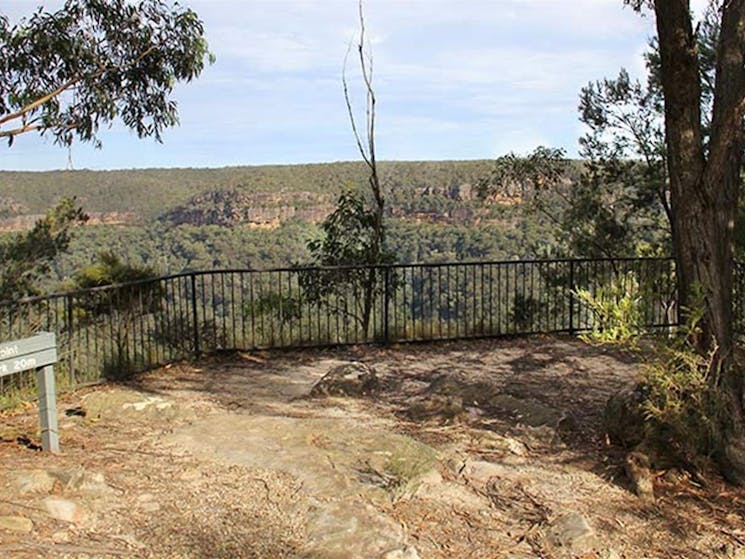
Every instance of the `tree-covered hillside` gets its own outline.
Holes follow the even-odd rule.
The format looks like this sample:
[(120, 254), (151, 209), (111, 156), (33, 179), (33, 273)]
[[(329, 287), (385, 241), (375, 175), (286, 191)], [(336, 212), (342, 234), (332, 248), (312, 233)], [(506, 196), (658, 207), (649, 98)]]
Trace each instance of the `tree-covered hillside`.
[[(68, 253), (58, 260), (46, 288), (60, 288), (106, 249), (114, 252), (130, 263), (152, 266), (158, 273), (171, 273), (183, 270), (285, 266), (308, 260), (306, 243), (319, 235), (318, 225), (332, 210), (341, 190), (361, 188), (368, 178), (363, 163), (340, 163), (200, 169), (164, 169), (104, 171), (0, 172), (0, 230), (10, 235), (27, 228), (64, 197), (74, 197), (91, 219), (74, 233)], [(523, 212), (518, 198), (484, 201), (477, 196), (477, 185), (489, 172), (491, 161), (447, 161), (439, 162), (389, 162), (380, 164), (387, 201), (388, 245), (399, 262), (521, 258), (535, 256), (537, 251), (550, 253), (551, 237), (547, 225), (536, 215)]]

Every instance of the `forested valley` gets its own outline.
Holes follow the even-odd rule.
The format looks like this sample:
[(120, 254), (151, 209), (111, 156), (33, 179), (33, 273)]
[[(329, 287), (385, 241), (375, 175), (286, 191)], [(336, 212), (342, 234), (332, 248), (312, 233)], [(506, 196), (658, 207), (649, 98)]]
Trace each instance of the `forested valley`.
[[(74, 276), (105, 252), (116, 254), (121, 261), (133, 266), (148, 266), (159, 274), (218, 268), (246, 268), (261, 269), (301, 264), (308, 261), (307, 242), (320, 236), (319, 224), (332, 210), (341, 191), (363, 189), (367, 171), (361, 163), (331, 163), (327, 164), (243, 167), (215, 169), (167, 169), (104, 171), (0, 172), (0, 232), (7, 239), (29, 229), (62, 199), (71, 198), (89, 216), (86, 224), (73, 229), (68, 250), (55, 260), (44, 283), (44, 291), (68, 288)], [(393, 162), (381, 164), (387, 207), (386, 221), (388, 250), (400, 263), (501, 259), (519, 259), (559, 255), (561, 251), (553, 237), (555, 225), (540, 213), (528, 209), (521, 199), (519, 189), (486, 198), (479, 196), (478, 187), (488, 176), (493, 161)]]

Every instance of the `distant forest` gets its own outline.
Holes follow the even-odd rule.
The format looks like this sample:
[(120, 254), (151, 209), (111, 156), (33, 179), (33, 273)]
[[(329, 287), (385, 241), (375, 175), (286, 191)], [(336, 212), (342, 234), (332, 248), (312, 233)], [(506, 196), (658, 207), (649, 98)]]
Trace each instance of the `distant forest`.
[[(337, 197), (343, 190), (363, 188), (368, 176), (362, 163), (341, 163), (195, 169), (168, 169), (101, 171), (0, 172), (0, 230), (5, 236), (28, 228), (63, 197), (74, 197), (90, 218), (87, 225), (76, 230), (69, 251), (55, 265), (47, 289), (62, 289), (76, 271), (92, 263), (100, 252), (109, 250), (133, 265), (145, 264), (164, 274), (189, 270), (223, 268), (260, 268), (288, 266), (308, 259), (306, 243), (319, 235), (318, 224), (332, 211)], [(389, 162), (380, 164), (386, 194), (389, 249), (401, 263), (487, 259), (517, 259), (543, 256), (552, 252), (552, 227), (534, 213), (525, 212), (519, 196), (504, 196), (486, 201), (476, 196), (477, 185), (489, 172), (491, 161), (446, 161), (442, 162)]]

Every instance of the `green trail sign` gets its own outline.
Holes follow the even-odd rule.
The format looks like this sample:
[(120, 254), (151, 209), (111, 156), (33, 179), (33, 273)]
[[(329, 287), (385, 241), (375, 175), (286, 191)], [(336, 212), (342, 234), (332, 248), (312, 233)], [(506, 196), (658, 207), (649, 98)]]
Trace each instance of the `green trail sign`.
[(42, 448), (47, 451), (59, 452), (59, 442), (53, 365), (57, 360), (56, 338), (53, 333), (43, 332), (29, 338), (8, 342), (0, 343), (0, 377), (34, 369), (37, 371)]

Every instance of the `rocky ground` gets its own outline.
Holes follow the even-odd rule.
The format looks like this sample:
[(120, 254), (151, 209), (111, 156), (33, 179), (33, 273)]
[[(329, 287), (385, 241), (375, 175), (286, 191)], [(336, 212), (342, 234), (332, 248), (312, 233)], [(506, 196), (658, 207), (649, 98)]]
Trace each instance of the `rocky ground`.
[(0, 417), (0, 557), (378, 558), (395, 559), (488, 557), (526, 558), (745, 558), (745, 493), (713, 478), (692, 480), (680, 472), (653, 472), (654, 500), (640, 499), (629, 488), (623, 466), (625, 453), (608, 445), (599, 421), (607, 396), (631, 384), (640, 366), (638, 357), (565, 338), (542, 338), (319, 351), (238, 354), (164, 368), (124, 384), (99, 386), (60, 397), (62, 454), (39, 453), (34, 408)]

